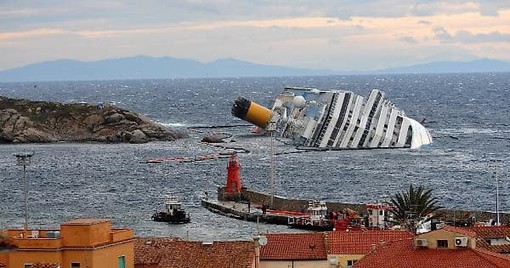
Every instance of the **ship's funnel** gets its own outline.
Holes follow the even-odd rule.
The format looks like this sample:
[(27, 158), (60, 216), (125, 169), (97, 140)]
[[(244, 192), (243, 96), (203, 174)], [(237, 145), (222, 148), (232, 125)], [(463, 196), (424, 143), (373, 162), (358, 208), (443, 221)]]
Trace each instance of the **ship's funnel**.
[(266, 128), (271, 118), (271, 110), (254, 102), (248, 100), (242, 97), (238, 97), (235, 101), (231, 111), (234, 116), (244, 120), (253, 124), (263, 129)]

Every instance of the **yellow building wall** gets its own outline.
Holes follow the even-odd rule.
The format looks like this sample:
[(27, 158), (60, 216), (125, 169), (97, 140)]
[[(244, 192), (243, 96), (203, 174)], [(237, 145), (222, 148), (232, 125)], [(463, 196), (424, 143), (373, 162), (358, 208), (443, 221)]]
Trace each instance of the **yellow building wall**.
[(327, 260), (305, 261), (290, 260), (288, 261), (277, 261), (265, 260), (261, 260), (260, 263), (260, 268), (331, 268)]
[(126, 268), (134, 268), (134, 240), (113, 246), (105, 247), (93, 250), (89, 249), (81, 249), (65, 250), (63, 253), (63, 260), (61, 268), (70, 268), (72, 262), (80, 263), (80, 267), (103, 268), (117, 268), (119, 265), (119, 256), (125, 256), (125, 260)]
[(55, 263), (61, 263), (62, 259), (61, 252), (57, 251), (44, 252), (32, 250), (27, 251), (21, 250), (16, 251), (9, 252), (9, 261), (6, 261), (7, 267), (17, 268), (18, 267), (22, 268), (26, 264), (34, 263), (38, 262)]
[[(465, 234), (457, 233), (450, 231), (442, 229), (438, 230), (422, 234), (416, 236), (416, 239), (427, 239), (428, 244), (427, 248), (433, 249), (437, 249), (437, 240), (448, 240), (448, 249), (456, 249), (460, 248), (455, 245), (455, 237), (467, 237)], [(468, 248), (476, 248), (476, 240), (468, 237)]]
[(96, 268), (111, 268), (111, 267), (115, 268), (119, 267), (119, 257), (124, 255), (125, 265), (126, 268), (134, 268), (134, 241), (120, 245), (113, 247), (101, 249), (94, 252), (93, 261), (93, 267)]
[(23, 232), (22, 230), (16, 230), (8, 231), (13, 240), (13, 244), (17, 246), (17, 250), (4, 253), (0, 253), (0, 261), (14, 268), (21, 267), (25, 264), (40, 262), (60, 264), (60, 268), (70, 268), (72, 263), (80, 263), (80, 267), (93, 268), (115, 268), (119, 267), (119, 256), (124, 256), (125, 264), (125, 268), (134, 268), (134, 233), (132, 229), (111, 229), (110, 220), (76, 220), (69, 223), (61, 225), (60, 234), (60, 238), (49, 238), (45, 237), (48, 231), (39, 231), (39, 238), (23, 238), (19, 234)]
[(347, 264), (348, 260), (359, 260), (365, 256), (362, 254), (340, 254), (338, 255), (328, 255), (331, 256), (336, 256), (337, 260), (337, 262), (339, 265), (339, 267), (348, 267)]
[(0, 263), (7, 264), (8, 262), (9, 256), (8, 252), (0, 252)]
[(109, 221), (104, 221), (106, 222), (96, 223), (92, 225), (61, 225), (61, 234), (62, 242), (63, 246), (74, 246), (72, 247), (95, 245), (101, 244), (109, 242), (110, 238), (111, 225)]

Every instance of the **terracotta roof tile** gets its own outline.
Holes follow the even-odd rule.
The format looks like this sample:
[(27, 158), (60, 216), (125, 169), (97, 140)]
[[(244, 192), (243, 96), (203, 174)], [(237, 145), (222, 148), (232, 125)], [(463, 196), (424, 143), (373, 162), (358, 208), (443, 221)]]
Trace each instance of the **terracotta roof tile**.
[(424, 267), (428, 268), (432, 267), (441, 268), (473, 268), (484, 267), (489, 268), (510, 267), (510, 260), (500, 254), (487, 252), (468, 248), (458, 249), (432, 249), (414, 248), (414, 238), (409, 238), (404, 240), (390, 242), (378, 247), (360, 260), (353, 266), (357, 268), (370, 267), (387, 268), (385, 267), (410, 267), (417, 268)]
[(467, 228), (476, 234), (476, 247), (479, 248), (486, 249), (493, 252), (504, 253), (510, 253), (510, 241), (506, 244), (494, 245), (490, 245), (487, 240), (494, 239), (505, 239), (510, 236), (510, 226), (478, 226), (476, 227), (469, 227)]
[(443, 229), (447, 231), (464, 235), (471, 237), (476, 237), (476, 233), (467, 228), (463, 227), (448, 226), (448, 225), (443, 228)]
[(260, 259), (263, 260), (327, 260), (327, 255), (324, 236), (324, 233), (274, 233), (272, 234), (266, 234), (267, 244), (261, 247), (261, 252)]
[(255, 247), (253, 241), (232, 241), (207, 243), (198, 241), (183, 241), (178, 239), (166, 238), (138, 238), (135, 243), (135, 265), (152, 265), (156, 264), (161, 268), (185, 268), (189, 267), (218, 268), (237, 268), (252, 267), (255, 260)]
[(509, 267), (510, 257), (510, 256), (493, 252), (483, 249), (475, 249), (476, 252), (481, 256), (485, 258), (495, 264), (499, 267)]
[(406, 239), (412, 237), (411, 233), (406, 231), (388, 230), (366, 230), (368, 231), (345, 232), (329, 232), (327, 236), (329, 247), (328, 254), (365, 254), (371, 251), (375, 247), (383, 243)]
[(147, 237), (143, 238), (135, 238), (135, 254), (134, 259), (135, 265), (140, 264), (138, 265), (142, 265), (159, 264), (163, 250), (165, 250), (167, 246), (172, 245), (172, 242), (180, 238)]
[(473, 232), (479, 237), (486, 239), (497, 238), (506, 237), (510, 237), (510, 226), (479, 226), (475, 227), (472, 227), (466, 228)]
[(2, 268), (6, 267), (6, 264), (5, 264), (1, 262), (0, 263), (0, 268)]

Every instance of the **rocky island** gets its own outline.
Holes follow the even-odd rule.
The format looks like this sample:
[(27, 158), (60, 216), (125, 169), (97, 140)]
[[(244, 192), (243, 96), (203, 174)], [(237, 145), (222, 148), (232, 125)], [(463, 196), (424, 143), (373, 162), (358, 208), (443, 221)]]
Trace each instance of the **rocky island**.
[(152, 141), (170, 141), (187, 136), (187, 134), (174, 131), (152, 121), (143, 115), (123, 109), (113, 105), (95, 105), (84, 103), (76, 103), (68, 104), (55, 102), (33, 101), (0, 97), (0, 143), (41, 143), (65, 141), (70, 142), (99, 142), (122, 143), (144, 143)]

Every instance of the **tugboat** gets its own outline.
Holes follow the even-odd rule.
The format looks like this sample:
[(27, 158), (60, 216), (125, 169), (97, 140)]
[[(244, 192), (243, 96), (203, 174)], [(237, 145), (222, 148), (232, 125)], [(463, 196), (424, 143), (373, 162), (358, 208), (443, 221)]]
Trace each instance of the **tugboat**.
[(191, 222), (189, 216), (182, 207), (182, 204), (176, 196), (171, 195), (167, 197), (165, 204), (166, 211), (156, 212), (152, 215), (152, 220), (159, 222), (166, 222), (174, 224), (182, 224)]
[(307, 211), (309, 215), (288, 218), (288, 227), (293, 228), (317, 231), (351, 231), (361, 230), (363, 226), (360, 218), (355, 211), (348, 209), (342, 212), (332, 212), (328, 214), (328, 210), (325, 201), (314, 200), (309, 202), (309, 205)]

